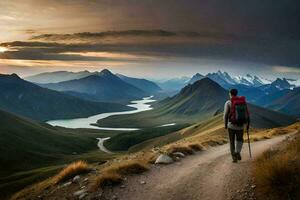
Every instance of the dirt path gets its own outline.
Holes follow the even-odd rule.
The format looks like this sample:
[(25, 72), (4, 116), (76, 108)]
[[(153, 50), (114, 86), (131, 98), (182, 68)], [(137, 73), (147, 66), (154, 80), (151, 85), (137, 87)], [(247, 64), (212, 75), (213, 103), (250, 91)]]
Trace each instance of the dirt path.
[[(104, 191), (104, 199), (135, 200), (210, 200), (239, 199), (252, 199), (253, 195), (251, 191), (251, 186), (250, 165), (252, 161), (249, 158), (248, 147), (245, 142), (242, 154), (243, 160), (237, 164), (232, 162), (230, 157), (228, 144), (210, 149), (185, 158), (181, 161), (167, 166), (153, 166), (150, 171), (142, 175), (129, 177), (123, 186), (110, 188)], [(256, 157), (265, 150), (268, 149), (282, 141), (287, 136), (278, 136), (278, 137), (260, 142), (252, 143), (253, 158)]]
[(104, 141), (108, 140), (111, 138), (109, 137), (105, 138), (95, 138), (99, 140), (98, 141), (97, 145), (99, 149), (100, 150), (106, 153), (111, 154), (113, 153), (107, 149), (104, 145)]

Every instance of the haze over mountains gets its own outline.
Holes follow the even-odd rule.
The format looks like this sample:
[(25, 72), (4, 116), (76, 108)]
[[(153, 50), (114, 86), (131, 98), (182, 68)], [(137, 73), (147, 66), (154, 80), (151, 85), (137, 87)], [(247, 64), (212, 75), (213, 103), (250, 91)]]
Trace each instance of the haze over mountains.
[[(50, 89), (58, 91), (67, 93), (71, 95), (89, 100), (96, 101), (127, 103), (132, 100), (141, 99), (142, 97), (149, 96), (158, 92), (161, 90), (156, 84), (150, 81), (144, 79), (140, 79), (128, 77), (123, 75), (116, 75), (105, 69), (100, 72), (96, 72), (90, 73), (85, 71), (81, 73), (71, 74), (76, 77), (75, 79), (56, 83), (40, 84), (40, 86)], [(29, 78), (30, 79), (39, 80), (40, 78), (38, 74), (37, 76)], [(52, 74), (47, 74), (48, 77), (56, 77), (56, 73)], [(41, 77), (45, 76), (42, 73)]]
[(44, 73), (25, 78), (28, 80), (39, 83), (46, 83), (39, 86), (59, 91), (81, 98), (94, 101), (106, 101), (122, 103), (126, 103), (132, 100), (141, 98), (145, 96), (149, 96), (153, 95), (157, 98), (161, 99), (167, 96), (173, 96), (184, 87), (189, 84), (193, 84), (197, 81), (207, 77), (217, 83), (225, 89), (236, 88), (239, 90), (239, 94), (246, 96), (248, 101), (260, 106), (266, 107), (283, 112), (288, 113), (289, 108), (280, 109), (276, 106), (268, 107), (270, 105), (280, 97), (286, 95), (292, 91), (292, 89), (299, 86), (299, 80), (282, 78), (278, 78), (272, 81), (255, 75), (248, 74), (244, 76), (231, 76), (229, 73), (220, 71), (208, 73), (207, 75), (204, 75), (197, 73), (190, 78), (188, 77), (176, 78), (161, 82), (156, 83), (145, 79), (129, 77), (121, 74), (113, 74), (108, 70), (104, 70), (100, 72), (92, 72), (84, 71), (75, 73), (65, 71)]
[(100, 113), (124, 110), (130, 110), (131, 108), (120, 104), (96, 102), (88, 101), (65, 94), (44, 88), (24, 80), (19, 77), (15, 74), (10, 75), (0, 75), (0, 108), (7, 111), (39, 121), (45, 121), (55, 119), (77, 118), (82, 117), (86, 117)]
[[(101, 126), (126, 126), (130, 127), (157, 126), (169, 123), (196, 123), (194, 122), (210, 118), (222, 112), (225, 101), (228, 99), (228, 91), (209, 78), (204, 78), (192, 84), (190, 84), (185, 87), (176, 95), (161, 101), (154, 105), (154, 110), (144, 112), (133, 115), (112, 116), (98, 121)], [(257, 106), (249, 104), (249, 108), (252, 115), (252, 126), (260, 128), (266, 128), (287, 125), (298, 120), (294, 117)]]

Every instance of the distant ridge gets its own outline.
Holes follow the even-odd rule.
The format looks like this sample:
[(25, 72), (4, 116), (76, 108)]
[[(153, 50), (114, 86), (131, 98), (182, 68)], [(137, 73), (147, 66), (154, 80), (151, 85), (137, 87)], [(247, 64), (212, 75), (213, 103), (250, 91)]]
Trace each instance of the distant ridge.
[(153, 95), (159, 92), (161, 92), (162, 89), (155, 83), (151, 81), (144, 79), (138, 78), (134, 78), (130, 77), (120, 74), (115, 74), (124, 81), (144, 91), (150, 95)]
[(74, 97), (55, 91), (43, 88), (20, 78), (15, 74), (10, 75), (0, 75), (0, 109), (4, 110), (36, 120), (40, 121), (44, 121), (56, 119), (87, 117), (93, 115), (105, 112), (125, 110), (129, 110), (130, 108), (119, 104), (105, 103), (100, 103), (88, 101)]
[(63, 92), (68, 92), (68, 94), (89, 100), (96, 101), (109, 102), (113, 102), (128, 103), (128, 101), (133, 100), (139, 99), (143, 97), (147, 96), (147, 93), (140, 89), (124, 81), (114, 74), (108, 70), (104, 69), (99, 73), (90, 75), (83, 78), (67, 81), (57, 83), (43, 84), (40, 86), (50, 89)]
[(26, 77), (24, 79), (31, 82), (43, 84), (50, 83), (56, 83), (70, 80), (83, 78), (92, 74), (91, 72), (87, 71), (74, 72), (64, 71), (57, 71), (53, 72), (47, 72), (39, 74)]
[[(153, 126), (170, 123), (196, 123), (213, 117), (223, 112), (224, 105), (225, 101), (229, 99), (228, 91), (209, 78), (204, 78), (191, 85), (191, 83), (185, 87), (176, 95), (170, 98), (167, 98), (154, 105), (155, 109), (150, 111), (139, 113), (133, 116), (128, 115), (118, 116), (114, 116), (98, 121), (104, 126), (130, 126), (134, 127)], [(288, 125), (297, 121), (295, 117), (284, 114), (257, 106), (249, 104), (249, 108), (251, 113), (251, 125), (258, 128), (269, 128)]]

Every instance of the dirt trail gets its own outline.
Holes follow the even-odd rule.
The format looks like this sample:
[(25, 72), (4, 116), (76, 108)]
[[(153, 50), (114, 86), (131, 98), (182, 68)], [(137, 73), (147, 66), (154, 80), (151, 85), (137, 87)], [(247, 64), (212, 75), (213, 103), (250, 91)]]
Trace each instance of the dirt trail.
[[(250, 165), (252, 161), (249, 159), (248, 146), (245, 142), (242, 153), (243, 160), (238, 163), (232, 163), (229, 153), (229, 149), (228, 145), (218, 146), (185, 158), (181, 161), (167, 166), (153, 166), (150, 171), (142, 175), (129, 177), (123, 187), (115, 187), (105, 190), (103, 194), (105, 199), (110, 199), (114, 196), (121, 200), (210, 200), (239, 199), (252, 199), (253, 195), (251, 191), (251, 186)], [(279, 136), (272, 139), (252, 143), (252, 147), (253, 159), (261, 153), (282, 141), (287, 136)]]

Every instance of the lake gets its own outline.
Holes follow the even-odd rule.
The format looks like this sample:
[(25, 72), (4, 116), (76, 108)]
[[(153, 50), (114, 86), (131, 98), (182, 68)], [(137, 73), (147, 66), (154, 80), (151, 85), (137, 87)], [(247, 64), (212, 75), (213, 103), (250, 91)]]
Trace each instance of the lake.
[(149, 103), (157, 101), (153, 99), (153, 96), (149, 96), (151, 97), (146, 97), (140, 100), (131, 101), (131, 104), (127, 105), (130, 107), (136, 108), (136, 110), (129, 111), (115, 112), (103, 113), (92, 116), (85, 118), (68, 119), (58, 120), (53, 120), (46, 122), (49, 124), (53, 126), (59, 126), (69, 128), (90, 128), (104, 130), (125, 131), (129, 131), (140, 130), (137, 128), (123, 128), (103, 127), (98, 127), (91, 124), (95, 124), (98, 120), (106, 118), (111, 116), (118, 115), (133, 114), (153, 109)]

